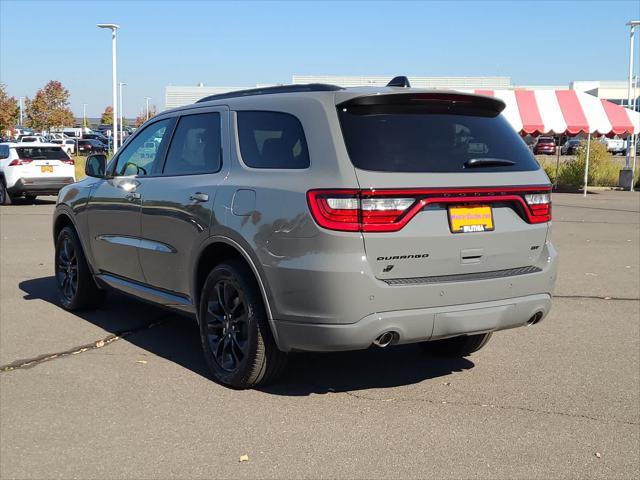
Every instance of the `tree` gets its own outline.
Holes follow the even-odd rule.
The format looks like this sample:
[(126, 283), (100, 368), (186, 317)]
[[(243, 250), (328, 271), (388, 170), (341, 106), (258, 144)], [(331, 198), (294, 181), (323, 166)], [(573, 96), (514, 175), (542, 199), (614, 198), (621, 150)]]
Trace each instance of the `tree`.
[(113, 125), (113, 109), (111, 106), (107, 106), (101, 116), (100, 124), (110, 125)]
[(19, 115), (19, 107), (18, 102), (15, 97), (8, 96), (5, 85), (0, 84), (0, 135), (2, 135), (5, 131), (10, 129), (16, 125)]
[(75, 119), (69, 108), (69, 91), (58, 81), (52, 80), (46, 84), (43, 88), (37, 91), (35, 97), (32, 99), (27, 98), (25, 104), (26, 122), (28, 126), (37, 130), (49, 130), (52, 128), (60, 128), (74, 125)]
[[(147, 116), (145, 112), (143, 111), (136, 117), (134, 121), (134, 125), (135, 127), (139, 127), (147, 120)], [(157, 114), (157, 109), (155, 105), (153, 105), (149, 107), (149, 118), (151, 118)]]

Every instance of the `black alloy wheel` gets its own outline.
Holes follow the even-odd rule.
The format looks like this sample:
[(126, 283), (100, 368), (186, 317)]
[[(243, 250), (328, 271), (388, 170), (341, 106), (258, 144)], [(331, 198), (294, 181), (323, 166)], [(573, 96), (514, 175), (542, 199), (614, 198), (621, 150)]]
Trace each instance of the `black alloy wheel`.
[(81, 244), (75, 231), (70, 225), (63, 228), (57, 236), (55, 248), (55, 262), (54, 271), (59, 294), (60, 302), (63, 308), (72, 311), (97, 307), (102, 301), (104, 297), (104, 291), (98, 288), (86, 260)]
[(65, 235), (62, 240), (61, 245), (57, 254), (55, 272), (59, 290), (62, 297), (63, 303), (71, 303), (75, 297), (78, 290), (78, 258), (75, 246), (72, 241), (70, 235)]
[(215, 284), (207, 303), (207, 311), (205, 319), (209, 346), (216, 362), (222, 369), (228, 372), (236, 372), (243, 361), (247, 358), (249, 342), (248, 335), (248, 312), (245, 299), (241, 289), (232, 279), (221, 279)]
[(283, 372), (286, 362), (287, 354), (279, 350), (272, 334), (261, 293), (252, 270), (243, 261), (231, 259), (212, 268), (201, 291), (198, 316), (201, 341), (205, 360), (213, 379), (218, 383), (237, 389), (251, 388), (264, 385), (274, 380)]

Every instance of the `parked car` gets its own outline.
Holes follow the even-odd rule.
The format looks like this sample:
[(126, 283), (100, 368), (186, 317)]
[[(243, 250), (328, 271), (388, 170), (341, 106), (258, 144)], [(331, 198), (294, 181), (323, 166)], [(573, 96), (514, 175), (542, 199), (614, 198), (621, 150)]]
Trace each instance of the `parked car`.
[(626, 145), (624, 140), (619, 138), (610, 138), (603, 136), (600, 138), (600, 142), (606, 145), (608, 152), (614, 155), (619, 154), (626, 154)]
[(37, 135), (22, 135), (20, 136), (19, 136), (17, 141), (19, 142), (26, 143), (48, 143), (47, 139), (45, 137)]
[(71, 139), (54, 139), (50, 142), (55, 144), (60, 145), (65, 152), (70, 155), (74, 153), (75, 149), (76, 141)]
[(87, 139), (77, 140), (78, 146), (78, 153), (82, 155), (87, 155), (95, 153), (103, 153), (107, 152), (107, 147), (101, 142), (97, 140)]
[(39, 195), (56, 195), (62, 187), (75, 181), (75, 171), (74, 162), (58, 144), (25, 143), (0, 143), (0, 204), (5, 205), (10, 204), (14, 198), (23, 196), (29, 199), (34, 199)]
[(88, 139), (97, 140), (108, 146), (109, 141), (109, 138), (99, 133), (87, 133), (82, 136), (82, 139)]
[(539, 323), (549, 312), (556, 273), (556, 252), (550, 241), (551, 182), (524, 143), (500, 113), (506, 105), (499, 99), (477, 95), (405, 88), (344, 88), (318, 84), (271, 87), (206, 97), (193, 105), (163, 112), (144, 124), (108, 163), (104, 155), (91, 155), (86, 161), (87, 178), (60, 192), (54, 215), (55, 271), (61, 305), (68, 310), (98, 307), (106, 289), (113, 288), (197, 318), (205, 360), (215, 381), (237, 388), (255, 387), (275, 379), (285, 364), (286, 352), (354, 350), (420, 342), (432, 353), (463, 357), (485, 346), (494, 331)]
[(553, 137), (539, 137), (533, 148), (533, 153), (537, 155), (540, 154), (548, 154), (552, 155), (556, 153), (556, 146), (555, 141)]
[(561, 154), (564, 155), (575, 155), (580, 144), (581, 140), (581, 139), (577, 138), (573, 138), (568, 140), (563, 144), (563, 145), (561, 149)]

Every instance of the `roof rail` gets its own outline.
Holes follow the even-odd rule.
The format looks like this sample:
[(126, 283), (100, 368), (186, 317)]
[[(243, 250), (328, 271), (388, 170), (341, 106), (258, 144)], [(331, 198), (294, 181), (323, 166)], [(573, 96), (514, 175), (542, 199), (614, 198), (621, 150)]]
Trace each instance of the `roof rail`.
[(241, 90), (220, 94), (210, 95), (199, 100), (195, 103), (200, 103), (209, 101), (222, 99), (261, 95), (285, 93), (307, 92), (326, 91), (334, 91), (343, 90), (343, 88), (335, 85), (316, 83), (309, 84), (287, 85)]

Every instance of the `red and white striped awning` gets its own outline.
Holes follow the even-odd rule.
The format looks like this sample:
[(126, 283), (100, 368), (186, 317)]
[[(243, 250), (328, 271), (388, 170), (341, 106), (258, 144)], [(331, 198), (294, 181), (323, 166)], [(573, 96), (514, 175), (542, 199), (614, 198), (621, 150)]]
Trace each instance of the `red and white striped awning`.
[(636, 112), (613, 103), (576, 90), (522, 90), (476, 90), (467, 92), (496, 97), (505, 102), (506, 106), (503, 114), (516, 131), (531, 134), (559, 134), (576, 135), (580, 133), (588, 133), (612, 136), (617, 135), (623, 136), (634, 133), (640, 133), (640, 113)]

